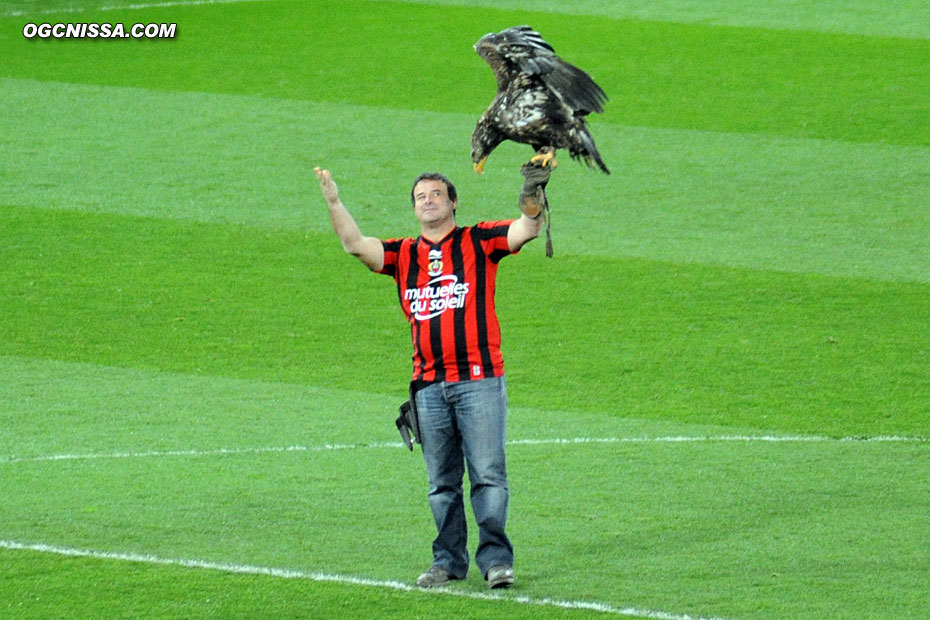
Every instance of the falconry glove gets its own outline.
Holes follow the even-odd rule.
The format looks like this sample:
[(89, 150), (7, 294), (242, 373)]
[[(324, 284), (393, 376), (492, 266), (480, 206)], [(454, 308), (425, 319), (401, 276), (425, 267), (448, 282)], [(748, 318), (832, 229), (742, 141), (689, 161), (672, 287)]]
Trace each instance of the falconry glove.
[(525, 180), (520, 193), (520, 210), (529, 217), (535, 219), (539, 216), (546, 203), (545, 188), (550, 178), (550, 167), (542, 166), (537, 163), (529, 162), (520, 167)]
[(524, 183), (520, 192), (519, 205), (522, 212), (528, 217), (536, 220), (544, 212), (546, 225), (546, 257), (553, 257), (553, 251), (550, 231), (551, 213), (545, 189), (550, 177), (551, 171), (556, 162), (552, 156), (554, 150), (549, 147), (540, 148), (539, 154), (521, 166), (521, 172), (524, 177)]

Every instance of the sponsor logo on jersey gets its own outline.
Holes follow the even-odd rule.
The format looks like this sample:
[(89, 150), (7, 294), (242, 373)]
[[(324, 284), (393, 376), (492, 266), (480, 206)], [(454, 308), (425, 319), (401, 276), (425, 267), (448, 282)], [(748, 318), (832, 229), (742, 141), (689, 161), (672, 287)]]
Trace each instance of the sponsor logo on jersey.
[(404, 301), (408, 303), (410, 312), (416, 320), (427, 320), (439, 315), (447, 310), (465, 307), (467, 296), (469, 292), (469, 284), (460, 282), (455, 274), (434, 277), (421, 288), (407, 288), (404, 293)]

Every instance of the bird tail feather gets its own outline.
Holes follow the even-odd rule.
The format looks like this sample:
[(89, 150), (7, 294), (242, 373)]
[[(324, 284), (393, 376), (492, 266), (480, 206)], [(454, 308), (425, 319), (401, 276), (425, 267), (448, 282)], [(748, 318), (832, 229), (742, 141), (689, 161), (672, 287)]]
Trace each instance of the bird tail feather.
[(597, 167), (606, 174), (611, 174), (595, 145), (593, 139), (586, 129), (579, 132), (583, 148), (579, 153), (573, 153), (573, 157), (581, 156), (590, 167)]

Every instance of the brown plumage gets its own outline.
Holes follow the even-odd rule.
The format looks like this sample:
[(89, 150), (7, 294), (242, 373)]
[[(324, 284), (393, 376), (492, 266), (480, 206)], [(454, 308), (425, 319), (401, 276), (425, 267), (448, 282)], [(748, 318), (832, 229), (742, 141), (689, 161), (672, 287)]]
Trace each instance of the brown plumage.
[(472, 135), (472, 158), (477, 172), (481, 172), (488, 155), (505, 139), (531, 145), (535, 151), (546, 146), (568, 150), (572, 158), (578, 159), (609, 174), (586, 125), (586, 116), (592, 112), (602, 112), (607, 95), (584, 71), (560, 59), (549, 44), (529, 26), (519, 26), (483, 36), (474, 46), (477, 53), (491, 66), (497, 81), (497, 95), (479, 120)]

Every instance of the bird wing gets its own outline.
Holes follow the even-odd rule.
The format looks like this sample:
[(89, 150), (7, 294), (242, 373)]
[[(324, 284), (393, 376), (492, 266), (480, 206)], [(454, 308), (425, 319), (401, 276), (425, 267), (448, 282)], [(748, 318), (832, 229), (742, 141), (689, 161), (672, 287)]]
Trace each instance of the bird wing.
[[(538, 76), (552, 92), (556, 95), (575, 113), (583, 115), (593, 112), (601, 112), (608, 97), (586, 72), (564, 61), (555, 54), (554, 50), (538, 33), (528, 26), (517, 26), (498, 33), (497, 53), (510, 72), (517, 70), (531, 76)], [(498, 82), (501, 83), (501, 77), (498, 72)]]

